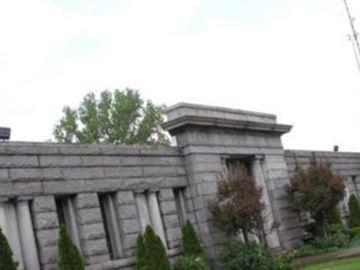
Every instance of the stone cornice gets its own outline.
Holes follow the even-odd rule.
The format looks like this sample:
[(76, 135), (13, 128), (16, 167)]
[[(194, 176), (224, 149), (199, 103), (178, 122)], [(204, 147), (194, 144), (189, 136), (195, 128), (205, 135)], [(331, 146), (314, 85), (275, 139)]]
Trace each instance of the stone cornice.
[(180, 117), (173, 120), (168, 121), (162, 124), (162, 127), (167, 130), (173, 135), (177, 133), (181, 128), (193, 126), (206, 127), (211, 127), (232, 129), (239, 130), (257, 131), (266, 132), (280, 134), (286, 133), (290, 131), (292, 127), (291, 125), (286, 125), (274, 123), (266, 123), (258, 122), (227, 119), (212, 117), (206, 117), (189, 115), (185, 115)]

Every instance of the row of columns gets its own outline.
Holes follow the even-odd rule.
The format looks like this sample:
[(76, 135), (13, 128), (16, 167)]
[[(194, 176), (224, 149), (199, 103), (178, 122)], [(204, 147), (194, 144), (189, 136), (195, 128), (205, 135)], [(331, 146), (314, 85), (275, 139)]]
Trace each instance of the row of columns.
[(159, 205), (156, 191), (151, 191), (147, 192), (136, 192), (135, 195), (136, 203), (138, 208), (141, 227), (144, 232), (147, 225), (151, 225), (155, 232), (160, 238), (163, 242), (166, 248), (167, 247), (167, 243), (163, 224)]
[(11, 202), (6, 201), (0, 202), (0, 226), (8, 240), (10, 246), (13, 251), (15, 259), (19, 264), (18, 270), (40, 270), (39, 260), (33, 228), (28, 200), (24, 199), (18, 199), (18, 200)]

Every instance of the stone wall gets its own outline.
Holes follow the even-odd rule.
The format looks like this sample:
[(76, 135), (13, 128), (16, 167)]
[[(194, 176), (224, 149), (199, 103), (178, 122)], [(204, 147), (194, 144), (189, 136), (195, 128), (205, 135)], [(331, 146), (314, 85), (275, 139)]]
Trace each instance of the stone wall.
[[(180, 250), (180, 226), (188, 219), (193, 223), (210, 260), (215, 267), (220, 248), (226, 239), (225, 234), (213, 226), (208, 208), (208, 201), (214, 197), (220, 175), (234, 163), (245, 164), (263, 191), (263, 201), (266, 207), (263, 213), (267, 220), (264, 229), (269, 229), (274, 221), (280, 222), (280, 227), (267, 235), (266, 242), (272, 249), (287, 249), (301, 242), (303, 233), (298, 215), (290, 211), (284, 198), (285, 192), (284, 188), (293, 172), (295, 164), (307, 165), (312, 152), (284, 150), (281, 140), (282, 134), (290, 131), (291, 126), (278, 124), (275, 115), (199, 105), (181, 103), (167, 109), (168, 120), (163, 126), (177, 140), (177, 147), (132, 147), (112, 145), (97, 145), (0, 142), (0, 224), (8, 238), (17, 258), (21, 262), (19, 270), (56, 269), (58, 231), (61, 224), (66, 226), (71, 237), (82, 253), (88, 269), (111, 270), (116, 269), (127, 270), (133, 268), (135, 243), (138, 233), (143, 231), (148, 223), (163, 240), (170, 258), (175, 259)], [(343, 175), (348, 187), (348, 194), (357, 192), (360, 188), (360, 153), (345, 153), (317, 152), (318, 156), (333, 162), (333, 168)]]
[[(134, 247), (137, 234), (141, 231), (139, 221), (138, 211), (134, 198), (134, 192), (142, 192), (151, 190), (157, 193), (165, 230), (169, 256), (176, 256), (179, 252), (179, 246), (180, 226), (175, 205), (173, 189), (186, 188), (187, 184), (187, 178), (183, 158), (177, 148), (128, 147), (99, 145), (67, 145), (43, 143), (0, 143), (0, 198), (4, 201), (10, 202), (25, 199), (29, 201), (30, 205), (37, 245), (39, 261), (43, 269), (56, 269), (57, 250), (56, 243), (58, 238), (59, 218), (57, 212), (55, 199), (71, 196), (76, 217), (76, 223), (81, 251), (84, 257), (89, 269), (126, 269), (131, 267), (134, 259)], [(114, 194), (116, 213), (120, 229), (123, 258), (111, 260), (107, 245), (98, 194)]]

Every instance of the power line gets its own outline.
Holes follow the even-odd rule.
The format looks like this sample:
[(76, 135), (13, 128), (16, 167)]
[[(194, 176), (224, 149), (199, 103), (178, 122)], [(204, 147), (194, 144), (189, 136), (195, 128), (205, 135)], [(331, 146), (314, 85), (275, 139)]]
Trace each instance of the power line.
[(354, 52), (354, 53), (359, 71), (360, 73), (360, 49), (359, 36), (357, 31), (356, 30), (355, 25), (354, 23), (355, 19), (351, 14), (349, 6), (347, 2), (347, 0), (343, 0), (349, 21), (351, 27), (352, 33), (349, 37), (350, 41), (351, 41)]

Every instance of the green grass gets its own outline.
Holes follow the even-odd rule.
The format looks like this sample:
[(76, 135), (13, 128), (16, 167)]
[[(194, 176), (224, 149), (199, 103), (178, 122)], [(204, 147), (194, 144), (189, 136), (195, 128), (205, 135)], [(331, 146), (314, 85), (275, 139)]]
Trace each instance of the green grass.
[(307, 267), (300, 269), (303, 270), (359, 270), (360, 268), (360, 258), (349, 258), (351, 259), (347, 259), (332, 261), (324, 263), (317, 264), (306, 266)]

